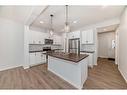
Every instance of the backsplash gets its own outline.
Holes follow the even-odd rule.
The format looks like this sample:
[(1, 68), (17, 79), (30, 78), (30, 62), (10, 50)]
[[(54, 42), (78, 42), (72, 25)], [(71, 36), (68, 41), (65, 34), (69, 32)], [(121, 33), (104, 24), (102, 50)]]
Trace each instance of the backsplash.
[(29, 51), (43, 50), (41, 49), (43, 49), (43, 45), (29, 45)]
[(82, 44), (80, 49), (82, 50), (80, 51), (95, 51), (95, 45), (88, 45)]
[(45, 47), (50, 47), (51, 46), (51, 49), (62, 49), (62, 46), (61, 45), (45, 45), (39, 44), (41, 45), (37, 44), (30, 44), (29, 47), (29, 51), (31, 51), (42, 50), (44, 46)]

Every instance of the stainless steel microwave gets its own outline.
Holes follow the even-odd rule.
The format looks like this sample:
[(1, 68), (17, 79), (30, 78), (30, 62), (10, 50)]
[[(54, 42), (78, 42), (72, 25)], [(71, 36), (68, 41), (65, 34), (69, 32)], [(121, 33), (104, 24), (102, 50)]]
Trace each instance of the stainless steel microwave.
[(45, 44), (53, 44), (53, 39), (45, 39)]

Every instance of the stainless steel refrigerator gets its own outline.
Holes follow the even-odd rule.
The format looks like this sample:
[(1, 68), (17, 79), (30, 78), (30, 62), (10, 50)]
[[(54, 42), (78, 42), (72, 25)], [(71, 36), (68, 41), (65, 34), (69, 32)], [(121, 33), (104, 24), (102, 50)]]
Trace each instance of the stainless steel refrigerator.
[(68, 51), (69, 53), (73, 53), (80, 54), (80, 39), (78, 38), (74, 38), (76, 39), (69, 39), (68, 43), (69, 41), (68, 45), (69, 43), (68, 47), (69, 45)]

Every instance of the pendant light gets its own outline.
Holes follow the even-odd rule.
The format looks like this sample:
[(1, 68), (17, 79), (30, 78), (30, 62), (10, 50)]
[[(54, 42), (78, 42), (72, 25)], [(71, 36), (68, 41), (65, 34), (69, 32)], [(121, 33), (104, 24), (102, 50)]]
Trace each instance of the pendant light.
[(65, 32), (70, 32), (70, 29), (68, 19), (68, 5), (66, 5), (65, 8), (65, 14), (66, 18), (65, 25)]
[(68, 5), (66, 5), (65, 8), (65, 18), (66, 16), (65, 25), (65, 36), (66, 34), (65, 39), (65, 47), (64, 45), (65, 49), (65, 52), (68, 52), (68, 48), (67, 50), (68, 46), (67, 43), (68, 45), (67, 32), (70, 32), (70, 29), (68, 19)]
[(51, 13), (50, 17), (51, 17), (50, 29), (50, 30), (49, 32), (52, 37), (53, 33), (53, 20), (52, 22), (53, 15)]

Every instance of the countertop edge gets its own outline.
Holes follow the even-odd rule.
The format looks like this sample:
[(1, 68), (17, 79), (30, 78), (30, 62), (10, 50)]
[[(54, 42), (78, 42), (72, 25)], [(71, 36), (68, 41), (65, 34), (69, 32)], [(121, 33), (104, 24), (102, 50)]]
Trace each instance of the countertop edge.
[(90, 55), (85, 54), (85, 57), (81, 58), (81, 59), (76, 61), (71, 59), (62, 58), (62, 57), (55, 56), (51, 54), (48, 54), (48, 56), (49, 56), (61, 59), (73, 62), (77, 63), (89, 56)]

